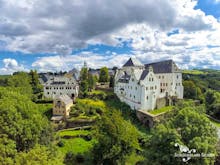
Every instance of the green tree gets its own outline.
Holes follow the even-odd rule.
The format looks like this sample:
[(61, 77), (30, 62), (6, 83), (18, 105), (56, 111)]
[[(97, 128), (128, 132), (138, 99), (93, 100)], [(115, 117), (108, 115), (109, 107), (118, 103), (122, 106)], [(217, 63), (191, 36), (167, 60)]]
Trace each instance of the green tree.
[(216, 118), (220, 119), (220, 92), (217, 92), (210, 90), (209, 89), (206, 93), (205, 97), (206, 103), (207, 113), (212, 116)]
[(3, 134), (0, 134), (0, 161), (2, 165), (6, 165), (13, 164), (13, 161), (15, 156), (17, 152), (16, 149), (16, 145), (14, 141), (9, 139), (7, 135)]
[(113, 88), (114, 86), (114, 76), (110, 76), (110, 80), (109, 87)]
[(184, 98), (188, 98), (195, 99), (197, 94), (196, 91), (196, 87), (193, 81), (187, 80), (189, 81), (185, 81), (183, 82), (184, 90)]
[(0, 88), (0, 126), (1, 124), (0, 134), (6, 134), (10, 139), (14, 141), (16, 145), (16, 149), (19, 151), (27, 151), (32, 148), (33, 148), (35, 144), (39, 143), (40, 144), (48, 145), (51, 141), (53, 136), (51, 126), (46, 118), (41, 115), (36, 104), (32, 102), (28, 96), (22, 95), (18, 92), (12, 89), (14, 88)]
[(115, 110), (111, 110), (110, 114), (103, 115), (102, 119), (99, 122), (97, 126), (97, 138), (98, 142), (94, 148), (94, 157), (97, 164), (107, 163), (110, 164), (115, 164), (119, 162), (123, 164), (125, 156), (130, 154), (131, 153), (136, 150), (140, 150), (140, 147), (138, 141), (139, 134), (137, 130), (131, 123), (127, 121), (122, 118), (121, 113)]
[(28, 95), (30, 96), (28, 97), (31, 97), (33, 92), (32, 87), (30, 83), (30, 78), (28, 74), (24, 72), (18, 72), (12, 76), (9, 77), (7, 82), (9, 87), (16, 87), (20, 88), (23, 92), (23, 94)]
[(87, 67), (83, 67), (80, 72), (80, 80), (83, 81), (87, 81), (88, 79), (88, 68)]
[(52, 165), (56, 164), (57, 165), (63, 165), (61, 155), (58, 153), (56, 153), (53, 151), (54, 150), (44, 146), (36, 145), (35, 147), (28, 152), (21, 152), (16, 155), (15, 160), (15, 164), (18, 165)]
[(87, 67), (83, 67), (80, 72), (80, 87), (79, 91), (80, 90), (79, 92), (80, 96), (85, 97), (87, 95), (89, 88), (89, 81), (88, 77), (89, 79), (88, 69)]
[(88, 77), (88, 87), (90, 91), (94, 89), (95, 89), (96, 83), (96, 78), (91, 74), (89, 74)]
[(109, 77), (108, 68), (106, 67), (104, 67), (100, 69), (99, 82), (108, 82), (109, 81)]
[(204, 96), (202, 94), (201, 89), (197, 86), (196, 86), (194, 82), (190, 80), (185, 81), (183, 82), (184, 90), (184, 98), (193, 99), (198, 99), (202, 102), (204, 102)]
[[(217, 137), (216, 130), (205, 116), (205, 115), (199, 113), (192, 107), (186, 107), (178, 112), (177, 115), (173, 117), (173, 119), (157, 126), (153, 133), (151, 138), (146, 146), (146, 155), (147, 159), (146, 162), (157, 165), (162, 164), (166, 165), (183, 164), (182, 159), (174, 157), (174, 153), (178, 153), (179, 149), (175, 147), (175, 143), (186, 146), (190, 149), (196, 149), (196, 153), (216, 154), (216, 149), (215, 147), (217, 143)], [(190, 163), (197, 165), (208, 165), (214, 163), (215, 157), (209, 158), (191, 158)]]
[(43, 86), (40, 84), (39, 77), (36, 70), (33, 71), (32, 69), (29, 73), (30, 78), (30, 82), (33, 92), (33, 101), (34, 101), (38, 99), (42, 98)]
[(88, 82), (86, 81), (82, 81), (80, 84), (80, 95), (84, 97), (87, 95), (88, 91), (89, 87), (88, 89)]

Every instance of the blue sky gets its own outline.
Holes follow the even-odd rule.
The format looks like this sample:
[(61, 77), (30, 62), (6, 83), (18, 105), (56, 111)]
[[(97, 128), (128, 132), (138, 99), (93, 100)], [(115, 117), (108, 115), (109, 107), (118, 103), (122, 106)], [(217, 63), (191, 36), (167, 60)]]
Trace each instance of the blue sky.
[[(31, 69), (36, 69), (41, 72), (51, 71), (68, 70), (72, 69), (73, 67), (80, 68), (85, 60), (91, 67), (98, 68), (106, 65), (107, 67), (120, 66), (131, 56), (135, 57), (145, 63), (169, 59), (174, 59), (180, 68), (185, 69), (201, 68), (220, 69), (220, 43), (219, 39), (220, 27), (220, 1), (214, 0), (201, 0), (197, 1), (183, 0), (175, 0), (172, 2), (168, 0), (161, 1), (157, 0), (149, 0), (147, 4), (146, 1), (142, 0), (138, 3), (134, 0), (125, 1), (113, 1), (110, 3), (106, 0), (104, 0), (100, 3), (95, 0), (92, 2), (80, 2), (76, 1), (70, 2), (62, 1), (58, 3), (58, 1), (41, 0), (30, 3), (26, 0), (10, 2), (4, 0), (0, 2), (1, 9), (0, 12), (0, 74), (10, 74), (15, 71), (22, 70), (27, 71)], [(107, 5), (106, 10), (100, 10)], [(51, 13), (50, 9), (57, 10)], [(156, 4), (161, 2), (161, 6)], [(82, 12), (72, 12), (78, 10)], [(37, 7), (41, 7), (40, 11)]]

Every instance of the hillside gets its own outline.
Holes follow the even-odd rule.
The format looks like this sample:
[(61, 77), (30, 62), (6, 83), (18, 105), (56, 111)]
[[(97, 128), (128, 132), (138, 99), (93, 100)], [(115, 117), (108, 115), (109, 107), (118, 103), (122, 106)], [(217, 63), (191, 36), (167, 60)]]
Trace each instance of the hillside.
[[(206, 114), (210, 115), (214, 118), (219, 119), (219, 103), (220, 97), (218, 89), (219, 77), (219, 71), (206, 70), (195, 73), (190, 71), (183, 73), (185, 93), (185, 100), (179, 101), (175, 106), (162, 108), (151, 112), (154, 114), (166, 113), (163, 119), (157, 122), (154, 128), (149, 129), (138, 120), (134, 111), (129, 108), (126, 104), (119, 101), (112, 91), (96, 90), (87, 93), (82, 97), (77, 99), (73, 107), (71, 108), (70, 117), (67, 121), (60, 124), (55, 124), (50, 122), (52, 103), (44, 100), (40, 100), (40, 87), (36, 79), (32, 79), (32, 74), (21, 73), (11, 76), (4, 76), (0, 79), (4, 80), (0, 91), (0, 119), (2, 126), (0, 132), (1, 147), (0, 160), (4, 164), (40, 164), (44, 165), (51, 164), (65, 164), (69, 165), (82, 164), (137, 164), (164, 164), (166, 165), (182, 163), (180, 158), (173, 158), (172, 154), (178, 152), (178, 148), (175, 147), (174, 143), (183, 144), (190, 148), (196, 148), (198, 152), (213, 153), (218, 156), (220, 152), (216, 147), (217, 143), (217, 134), (216, 127), (219, 131), (219, 124), (216, 120), (207, 118)], [(212, 158), (194, 159), (191, 160), (192, 163), (205, 165), (209, 163), (213, 164), (219, 158), (211, 157)], [(210, 81), (215, 81), (214, 85), (210, 86)], [(199, 104), (193, 100), (200, 100)]]

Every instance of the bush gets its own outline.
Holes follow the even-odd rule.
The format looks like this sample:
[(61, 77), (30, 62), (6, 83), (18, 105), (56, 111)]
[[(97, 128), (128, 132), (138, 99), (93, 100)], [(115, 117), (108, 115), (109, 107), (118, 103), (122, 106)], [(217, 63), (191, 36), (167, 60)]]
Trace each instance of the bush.
[(61, 140), (56, 144), (60, 147), (63, 147), (64, 145), (64, 144), (62, 140)]
[(79, 111), (76, 111), (70, 114), (72, 115), (70, 116), (77, 117), (80, 115)]
[(99, 113), (97, 114), (102, 115), (103, 113), (102, 109), (100, 108), (96, 108), (96, 113)]
[(85, 160), (84, 156), (80, 154), (77, 154), (75, 158), (76, 158), (76, 162), (79, 163), (83, 163)]
[(87, 141), (91, 141), (92, 140), (92, 136), (88, 135), (84, 136), (84, 139)]
[(66, 153), (66, 155), (64, 159), (64, 164), (68, 165), (72, 165), (84, 163), (85, 161), (85, 159), (83, 155), (81, 154), (74, 155), (73, 152), (69, 151), (71, 152)]

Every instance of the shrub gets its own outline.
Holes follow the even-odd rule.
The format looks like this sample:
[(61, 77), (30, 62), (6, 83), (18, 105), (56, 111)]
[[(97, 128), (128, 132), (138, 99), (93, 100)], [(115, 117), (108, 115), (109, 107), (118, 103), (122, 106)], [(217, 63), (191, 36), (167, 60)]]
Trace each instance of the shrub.
[(96, 113), (99, 113), (97, 114), (102, 115), (103, 113), (102, 109), (100, 108), (96, 108)]
[(88, 141), (92, 140), (92, 137), (89, 135), (85, 135), (87, 136), (84, 136), (84, 138), (87, 142)]
[(84, 156), (81, 154), (77, 154), (75, 158), (76, 158), (76, 162), (79, 163), (83, 163), (85, 160)]
[(64, 144), (62, 140), (61, 140), (56, 144), (60, 147), (63, 147), (64, 145)]

